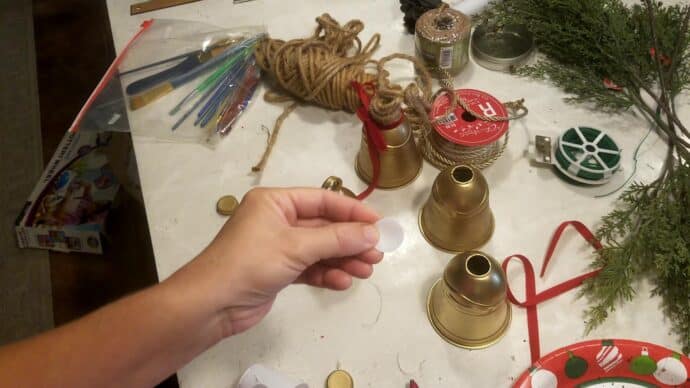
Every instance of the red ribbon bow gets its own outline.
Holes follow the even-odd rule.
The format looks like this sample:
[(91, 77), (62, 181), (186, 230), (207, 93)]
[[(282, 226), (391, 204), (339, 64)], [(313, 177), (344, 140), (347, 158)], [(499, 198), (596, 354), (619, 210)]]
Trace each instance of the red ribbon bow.
[(379, 153), (386, 150), (387, 146), (381, 131), (396, 128), (403, 120), (402, 114), (400, 119), (393, 123), (388, 125), (381, 125), (374, 120), (369, 113), (371, 98), (367, 90), (375, 88), (373, 82), (368, 82), (363, 84), (356, 81), (352, 81), (351, 85), (357, 92), (362, 104), (357, 110), (356, 114), (363, 123), (366, 132), (369, 156), (371, 161), (373, 170), (372, 179), (368, 187), (356, 197), (361, 200), (370, 195), (378, 184), (380, 173), (380, 166)]
[[(508, 299), (514, 304), (527, 310), (528, 327), (530, 347), (530, 351), (532, 363), (536, 362), (540, 356), (540, 347), (537, 308), (538, 304), (580, 286), (587, 279), (596, 276), (601, 270), (595, 270), (568, 280), (539, 293), (536, 292), (535, 273), (531, 262), (523, 255), (518, 254), (507, 257), (502, 264), (503, 271), (507, 273), (508, 265), (513, 258), (519, 259), (522, 263), (525, 273), (525, 300), (521, 302), (514, 295), (508, 285), (507, 289)], [(543, 277), (549, 262), (553, 254), (559, 240), (566, 227), (573, 226), (587, 242), (597, 250), (602, 249), (602, 245), (585, 225), (578, 221), (567, 221), (560, 224), (553, 235), (546, 253), (540, 275), (540, 277)]]

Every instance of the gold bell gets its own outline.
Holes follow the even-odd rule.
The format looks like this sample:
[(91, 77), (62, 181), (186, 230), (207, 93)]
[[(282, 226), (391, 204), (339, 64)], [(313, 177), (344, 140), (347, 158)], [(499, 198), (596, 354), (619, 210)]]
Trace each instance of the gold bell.
[(465, 165), (459, 165), (446, 168), (437, 177), (432, 187), (431, 193), (427, 201), (420, 211), (419, 220), (420, 229), (427, 241), (437, 248), (451, 252), (459, 252), (478, 248), (486, 243), (493, 233), (494, 225), (494, 220), (489, 204), (489, 192), (486, 180), (476, 168)]
[(324, 189), (338, 193), (352, 198), (356, 198), (356, 195), (349, 189), (343, 186), (343, 183), (341, 178), (334, 176), (330, 176), (324, 181), (322, 185), (322, 189)]
[[(422, 165), (422, 159), (417, 149), (411, 130), (405, 125), (400, 125), (394, 128), (381, 131), (387, 148), (379, 153), (380, 165), (379, 188), (388, 189), (398, 188), (411, 182), (419, 175)], [(356, 172), (361, 179), (370, 184), (373, 177), (373, 168), (368, 149), (368, 143), (365, 130), (363, 128), (361, 145), (356, 160), (355, 166)]]
[(446, 267), (442, 278), (433, 285), (428, 295), (427, 308), (428, 317), (435, 331), (448, 342), (456, 346), (471, 349), (479, 349), (493, 345), (503, 337), (511, 322), (511, 306), (506, 297), (506, 277), (498, 262), (490, 256), (478, 251), (470, 251), (459, 254), (452, 259)]

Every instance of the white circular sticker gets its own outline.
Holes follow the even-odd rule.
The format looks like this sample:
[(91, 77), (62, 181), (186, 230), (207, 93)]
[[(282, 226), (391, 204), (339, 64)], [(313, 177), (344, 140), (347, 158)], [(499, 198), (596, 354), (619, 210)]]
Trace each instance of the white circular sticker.
[(401, 246), (404, 239), (404, 232), (400, 223), (393, 219), (389, 218), (383, 218), (376, 223), (376, 226), (379, 232), (380, 236), (378, 244), (376, 245), (376, 249), (382, 252), (386, 253), (394, 251)]

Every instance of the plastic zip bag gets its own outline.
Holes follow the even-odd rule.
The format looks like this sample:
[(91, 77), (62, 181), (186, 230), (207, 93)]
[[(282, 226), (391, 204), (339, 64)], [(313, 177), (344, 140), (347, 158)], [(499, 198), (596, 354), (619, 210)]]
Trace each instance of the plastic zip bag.
[(211, 146), (223, 135), (227, 134), (251, 100), (260, 75), (253, 56), (254, 46), (266, 35), (263, 27), (244, 27), (224, 29), (199, 22), (155, 19), (144, 22), (140, 30), (130, 41), (108, 70), (73, 123), (69, 131), (130, 131), (129, 121), (137, 124), (131, 130), (134, 135), (161, 141), (195, 142)]

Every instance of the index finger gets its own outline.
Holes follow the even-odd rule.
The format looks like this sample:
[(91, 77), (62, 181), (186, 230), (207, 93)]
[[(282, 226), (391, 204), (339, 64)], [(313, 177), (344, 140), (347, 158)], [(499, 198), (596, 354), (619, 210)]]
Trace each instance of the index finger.
[(291, 189), (279, 189), (277, 198), (276, 199), (291, 222), (301, 219), (316, 218), (322, 218), (337, 222), (358, 222), (373, 223), (381, 218), (374, 210), (357, 200), (328, 190), (313, 188), (293, 188)]

